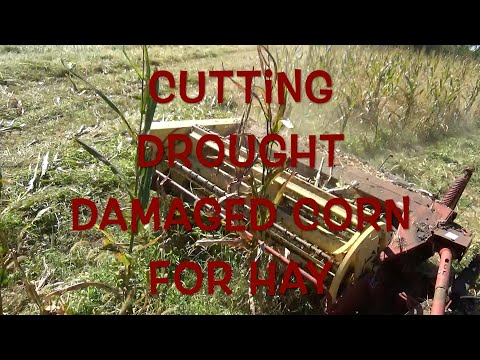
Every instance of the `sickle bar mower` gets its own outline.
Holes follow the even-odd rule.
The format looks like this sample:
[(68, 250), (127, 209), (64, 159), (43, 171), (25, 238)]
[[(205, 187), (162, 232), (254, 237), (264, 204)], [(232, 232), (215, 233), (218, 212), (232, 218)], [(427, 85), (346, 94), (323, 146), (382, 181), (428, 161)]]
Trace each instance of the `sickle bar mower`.
[[(381, 174), (368, 172), (358, 166), (336, 163), (333, 169), (312, 168), (300, 161), (295, 168), (284, 170), (269, 186), (268, 193), (273, 196), (282, 190), (282, 197), (277, 206), (276, 223), (267, 230), (265, 238), (259, 242), (261, 248), (284, 264), (294, 261), (299, 264), (306, 279), (316, 285), (316, 279), (304, 270), (307, 263), (313, 263), (320, 273), (327, 266), (323, 283), (326, 304), (322, 310), (329, 314), (377, 313), (388, 314), (444, 314), (451, 305), (452, 261), (462, 258), (472, 241), (472, 235), (455, 222), (456, 215), (455, 208), (473, 172), (472, 168), (467, 168), (462, 175), (455, 180), (441, 200), (437, 201), (428, 196), (381, 178)], [(173, 192), (193, 201), (203, 197), (229, 198), (235, 194), (252, 194), (247, 177), (252, 175), (256, 184), (262, 181), (262, 164), (258, 161), (250, 168), (249, 175), (238, 178), (238, 173), (229, 158), (228, 135), (238, 131), (240, 119), (214, 119), (216, 120), (156, 122), (152, 125), (151, 135), (158, 136), (167, 147), (169, 134), (178, 133), (188, 135), (194, 148), (203, 135), (215, 134), (223, 138), (224, 145), (224, 161), (217, 167), (209, 168), (201, 165), (193, 152), (188, 158), (192, 165), (187, 167), (178, 160), (169, 168), (164, 160), (159, 164), (152, 183), (153, 189), (161, 185), (168, 192)], [(387, 231), (385, 218), (379, 217), (376, 228), (368, 223), (362, 230), (358, 230), (358, 211), (363, 211), (366, 216), (373, 214), (368, 208), (357, 209), (355, 199), (359, 197), (376, 198), (381, 205), (383, 214), (388, 199), (399, 203), (405, 195), (409, 197), (409, 227), (402, 226), (400, 219), (393, 218), (393, 228)], [(350, 203), (352, 213), (350, 225), (342, 231), (334, 231), (326, 226), (322, 210), (328, 201), (341, 196)], [(317, 214), (310, 206), (304, 205), (299, 211), (303, 223), (310, 224), (315, 220), (319, 223), (312, 231), (302, 231), (293, 221), (292, 210), (300, 198), (312, 198), (321, 210)], [(347, 215), (345, 209), (340, 206), (333, 206), (330, 211), (333, 224), (343, 224)], [(432, 266), (431, 258), (438, 253), (440, 259), (436, 276), (428, 278), (419, 268)], [(217, 157), (220, 149), (214, 142), (205, 142), (202, 151), (205, 156)], [(240, 210), (247, 224), (250, 220), (249, 195), (245, 195), (247, 202)], [(247, 158), (247, 150), (243, 147), (237, 152), (239, 160)], [(339, 183), (356, 184), (338, 191), (333, 189)], [(175, 146), (176, 152), (180, 153), (185, 144), (179, 141)], [(250, 239), (254, 235), (247, 229), (243, 234)], [(318, 178), (323, 179), (322, 187), (318, 186)], [(225, 210), (221, 202), (222, 210), (221, 216), (225, 217)]]

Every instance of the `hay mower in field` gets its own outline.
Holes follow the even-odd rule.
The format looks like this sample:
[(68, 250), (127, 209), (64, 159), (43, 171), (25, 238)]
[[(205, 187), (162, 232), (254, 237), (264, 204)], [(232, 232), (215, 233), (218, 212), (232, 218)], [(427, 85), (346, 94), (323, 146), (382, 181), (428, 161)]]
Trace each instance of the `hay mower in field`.
[[(258, 247), (287, 265), (292, 261), (299, 263), (302, 276), (317, 286), (317, 278), (304, 268), (306, 264), (314, 264), (319, 272), (326, 274), (323, 283), (325, 302), (324, 310), (328, 314), (380, 313), (385, 314), (444, 314), (455, 307), (459, 294), (454, 291), (462, 286), (453, 286), (452, 261), (462, 258), (472, 242), (472, 235), (455, 222), (456, 215), (455, 208), (473, 172), (472, 168), (467, 168), (454, 182), (440, 200), (435, 200), (424, 191), (407, 188), (386, 178), (376, 171), (368, 171), (356, 162), (339, 159), (333, 168), (323, 168), (323, 162), (312, 167), (301, 161), (285, 169), (275, 177), (268, 190), (272, 197), (280, 193), (281, 198), (276, 207), (276, 221), (266, 231)], [(246, 201), (244, 205), (236, 207), (241, 215), (237, 219), (247, 225), (239, 241), (251, 240), (256, 234), (249, 230), (251, 185), (262, 181), (262, 164), (258, 159), (241, 177), (229, 157), (228, 135), (238, 131), (240, 119), (214, 119), (197, 121), (169, 121), (153, 123), (150, 133), (166, 144), (170, 134), (185, 134), (194, 147), (206, 135), (219, 135), (223, 140), (225, 147), (208, 141), (200, 144), (203, 157), (218, 158), (219, 151), (223, 151), (223, 161), (213, 168), (200, 164), (194, 150), (188, 158), (190, 165), (175, 160), (169, 167), (164, 161), (158, 164), (151, 188), (176, 194), (186, 201), (198, 201), (202, 198), (213, 196), (218, 199), (230, 199), (242, 194)], [(382, 214), (375, 223), (358, 226), (365, 219), (370, 218), (375, 210), (358, 206), (356, 199), (364, 197), (377, 200)], [(392, 223), (389, 227), (383, 215), (388, 211), (388, 203), (402, 204), (406, 196), (409, 200), (407, 227), (401, 213), (393, 212)], [(439, 257), (434, 278), (422, 270), (435, 255)], [(244, 146), (237, 150), (238, 160), (246, 159), (249, 153)], [(310, 227), (308, 232), (300, 228), (294, 219), (294, 215)], [(174, 145), (178, 154), (185, 150), (185, 141)], [(221, 208), (220, 216), (225, 217), (224, 201), (218, 201)], [(349, 208), (338, 206), (337, 199), (343, 199)], [(327, 205), (331, 216), (328, 220), (323, 210)], [(300, 199), (310, 200), (298, 206)], [(332, 199), (337, 205), (329, 206)], [(339, 227), (347, 222), (349, 226)]]

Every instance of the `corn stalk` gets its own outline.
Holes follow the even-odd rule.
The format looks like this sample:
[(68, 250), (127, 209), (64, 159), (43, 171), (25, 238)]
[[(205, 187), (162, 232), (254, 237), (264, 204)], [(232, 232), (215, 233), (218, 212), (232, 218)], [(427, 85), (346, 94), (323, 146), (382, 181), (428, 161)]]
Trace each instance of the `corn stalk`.
[[(148, 134), (153, 122), (157, 104), (150, 96), (148, 84), (151, 76), (151, 69), (148, 50), (147, 46), (142, 46), (142, 63), (140, 67), (130, 58), (124, 47), (123, 51), (127, 60), (137, 75), (141, 83), (140, 117), (137, 130), (126, 118), (114, 102), (104, 93), (88, 81), (71, 66), (67, 67), (69, 80), (78, 79), (91, 88), (118, 116), (132, 138), (134, 146), (138, 146), (138, 134)], [(118, 167), (93, 147), (76, 137), (76, 142), (101, 163), (107, 165), (110, 169), (120, 180), (131, 200), (139, 199), (144, 212), (149, 207), (151, 183), (154, 167), (145, 168), (139, 166), (138, 153), (135, 149), (135, 158), (134, 162), (135, 176), (133, 180), (128, 179), (118, 168)], [(122, 246), (118, 246), (115, 237), (107, 231), (101, 230), (104, 236), (103, 247), (102, 249), (112, 251), (117, 259), (123, 266), (122, 276), (124, 301), (120, 314), (131, 312), (135, 289), (131, 285), (131, 278), (134, 274), (132, 268), (132, 253), (136, 235), (144, 228), (137, 218), (137, 231), (130, 231), (130, 239), (127, 253), (125, 253)], [(147, 151), (147, 162), (154, 154), (150, 147)], [(155, 87), (158, 94), (159, 88), (158, 80)]]

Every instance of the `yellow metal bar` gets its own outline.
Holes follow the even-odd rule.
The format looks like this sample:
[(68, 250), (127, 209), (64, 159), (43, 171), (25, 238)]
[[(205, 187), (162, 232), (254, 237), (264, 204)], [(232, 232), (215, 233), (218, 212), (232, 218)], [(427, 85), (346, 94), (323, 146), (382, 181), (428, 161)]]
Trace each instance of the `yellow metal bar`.
[(194, 125), (200, 125), (208, 128), (223, 136), (235, 132), (240, 123), (240, 118), (227, 118), (225, 119), (212, 119), (194, 120), (196, 119), (188, 120), (160, 121), (153, 122), (151, 126), (150, 134), (159, 137), (164, 143), (170, 133), (179, 133), (188, 134)]

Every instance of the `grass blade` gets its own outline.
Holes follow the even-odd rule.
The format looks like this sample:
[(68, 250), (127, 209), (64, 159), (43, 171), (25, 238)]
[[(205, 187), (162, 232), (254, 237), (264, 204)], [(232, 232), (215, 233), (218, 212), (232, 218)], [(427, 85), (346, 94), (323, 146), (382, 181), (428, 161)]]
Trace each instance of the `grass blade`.
[(296, 172), (292, 172), (285, 182), (281, 185), (281, 187), (275, 197), (273, 201), (273, 203), (276, 207), (277, 206), (282, 198), (285, 191), (287, 185), (294, 176)]
[(265, 178), (264, 184), (261, 185), (266, 189), (272, 184), (277, 177), (278, 176), (285, 170), (286, 165), (284, 164), (282, 164), (282, 165), (276, 168), (269, 172)]
[(136, 139), (136, 134), (132, 128), (128, 121), (122, 113), (118, 108), (104, 93), (89, 82), (82, 76), (78, 74), (65, 65), (63, 58), (61, 61), (62, 63), (70, 74), (76, 77), (82, 81), (86, 84), (93, 90), (97, 93), (96, 94), (102, 98), (120, 117), (123, 122), (126, 126), (129, 132), (132, 139)]
[(114, 174), (120, 178), (127, 188), (130, 198), (133, 198), (133, 195), (129, 189), (128, 191), (128, 182), (124, 174), (112, 163), (104, 156), (96, 150), (96, 149), (85, 143), (81, 140), (75, 137), (75, 141), (81, 145), (85, 150), (98, 160), (108, 166)]
[(138, 194), (142, 207), (142, 209), (146, 209), (148, 205), (150, 197), (150, 192), (153, 173), (155, 169), (155, 167), (150, 167), (148, 168), (143, 168), (140, 174), (140, 181), (139, 194)]
[(145, 79), (148, 81), (150, 79), (151, 75), (151, 70), (149, 56), (148, 52), (148, 48), (145, 44), (143, 47), (143, 52), (146, 63), (146, 70)]
[(144, 80), (143, 74), (142, 73), (139, 68), (129, 57), (126, 51), (125, 46), (123, 46), (123, 53), (130, 65), (134, 70), (140, 79), (140, 80)]
[[(145, 121), (142, 132), (143, 134), (147, 134), (149, 131), (151, 127), (152, 122), (153, 122), (156, 109), (157, 105), (157, 102), (153, 100), (148, 92), (148, 86), (146, 89), (147, 95), (146, 93), (147, 101), (147, 109), (145, 117)], [(159, 90), (159, 82), (158, 79), (155, 85), (155, 90), (157, 94)], [(147, 72), (150, 73), (150, 71)]]

